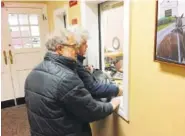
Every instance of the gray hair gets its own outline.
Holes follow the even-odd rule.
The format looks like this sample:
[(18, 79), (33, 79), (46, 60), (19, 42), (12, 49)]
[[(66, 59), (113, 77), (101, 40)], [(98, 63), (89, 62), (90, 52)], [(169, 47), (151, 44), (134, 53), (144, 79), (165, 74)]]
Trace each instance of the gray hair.
[[(64, 29), (65, 30), (57, 30), (53, 32), (48, 35), (47, 40), (45, 44), (46, 48), (50, 51), (55, 51), (58, 44), (59, 45), (69, 45), (69, 43), (68, 38), (73, 35), (72, 34), (71, 32)], [(75, 42), (71, 45), (74, 45), (78, 43)]]
[[(67, 29), (59, 30), (57, 30), (53, 32), (48, 35), (47, 40), (45, 44), (46, 48), (50, 51), (55, 51), (58, 44), (59, 45), (70, 45), (79, 46), (81, 45), (83, 41), (87, 41), (89, 37), (88, 31), (82, 28), (83, 27), (76, 26), (72, 26)], [(74, 38), (74, 39), (71, 44), (71, 41), (69, 41), (69, 38), (73, 36)]]
[(80, 44), (78, 45), (82, 44), (83, 41), (87, 41), (89, 39), (89, 35), (88, 31), (83, 28), (84, 27), (76, 26), (71, 26), (67, 29), (71, 32), (74, 33), (75, 36), (77, 41), (77, 44)]

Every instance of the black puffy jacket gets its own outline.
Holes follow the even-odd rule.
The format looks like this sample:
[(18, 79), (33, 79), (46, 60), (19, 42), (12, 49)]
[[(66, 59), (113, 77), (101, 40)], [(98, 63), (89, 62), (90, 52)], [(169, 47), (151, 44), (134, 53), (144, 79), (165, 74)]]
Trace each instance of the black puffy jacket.
[[(94, 98), (109, 98), (113, 96), (117, 96), (119, 91), (118, 87), (114, 84), (110, 84), (110, 80), (108, 83), (108, 81), (104, 82), (100, 82), (101, 81), (99, 80), (98, 81), (95, 74), (95, 76), (85, 69), (83, 65), (83, 61), (85, 58), (85, 57), (78, 55), (78, 59), (77, 72), (82, 81), (83, 81), (84, 85), (88, 90)], [(106, 81), (104, 77), (101, 78), (104, 78), (103, 80), (100, 80), (102, 81)]]
[(31, 132), (31, 136), (91, 136), (91, 130), (89, 125), (89, 121), (90, 122), (101, 119), (107, 116), (113, 112), (113, 106), (109, 103), (105, 103), (99, 102), (93, 99), (91, 95), (84, 87), (84, 85), (76, 73), (76, 62), (70, 59), (57, 55), (53, 53), (47, 53), (45, 57), (43, 62), (38, 65), (28, 76), (25, 83), (25, 98), (28, 111), (28, 115), (30, 126)]

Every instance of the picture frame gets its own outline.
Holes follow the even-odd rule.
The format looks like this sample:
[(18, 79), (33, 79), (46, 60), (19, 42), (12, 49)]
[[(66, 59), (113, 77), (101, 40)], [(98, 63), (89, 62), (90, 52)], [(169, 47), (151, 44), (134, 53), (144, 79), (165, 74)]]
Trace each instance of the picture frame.
[(185, 1), (179, 0), (157, 0), (156, 2), (156, 6), (155, 35), (155, 39), (154, 44), (155, 42), (154, 49), (154, 61), (159, 62), (170, 64), (174, 64), (180, 66), (185, 66), (185, 7)]

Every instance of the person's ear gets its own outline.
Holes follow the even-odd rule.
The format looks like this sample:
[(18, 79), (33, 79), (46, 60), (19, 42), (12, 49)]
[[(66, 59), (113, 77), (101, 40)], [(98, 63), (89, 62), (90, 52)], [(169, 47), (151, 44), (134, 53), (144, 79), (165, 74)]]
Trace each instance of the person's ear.
[(63, 46), (59, 45), (57, 45), (56, 48), (56, 52), (61, 55), (63, 51), (62, 50)]
[(62, 46), (61, 45), (57, 45), (56, 48), (57, 50), (61, 50), (62, 48)]

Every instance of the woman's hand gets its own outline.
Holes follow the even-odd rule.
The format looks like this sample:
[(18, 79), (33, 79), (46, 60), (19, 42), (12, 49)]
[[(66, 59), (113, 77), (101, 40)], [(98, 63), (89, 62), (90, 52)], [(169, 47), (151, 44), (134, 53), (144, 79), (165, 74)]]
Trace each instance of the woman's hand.
[(123, 94), (123, 87), (122, 86), (118, 86), (119, 91), (117, 96), (122, 96)]
[(120, 98), (118, 97), (114, 97), (116, 98), (111, 98), (113, 99), (109, 102), (112, 104), (113, 108), (114, 111), (118, 108), (121, 102)]
[(84, 68), (91, 73), (93, 73), (94, 67), (92, 65), (88, 65)]

